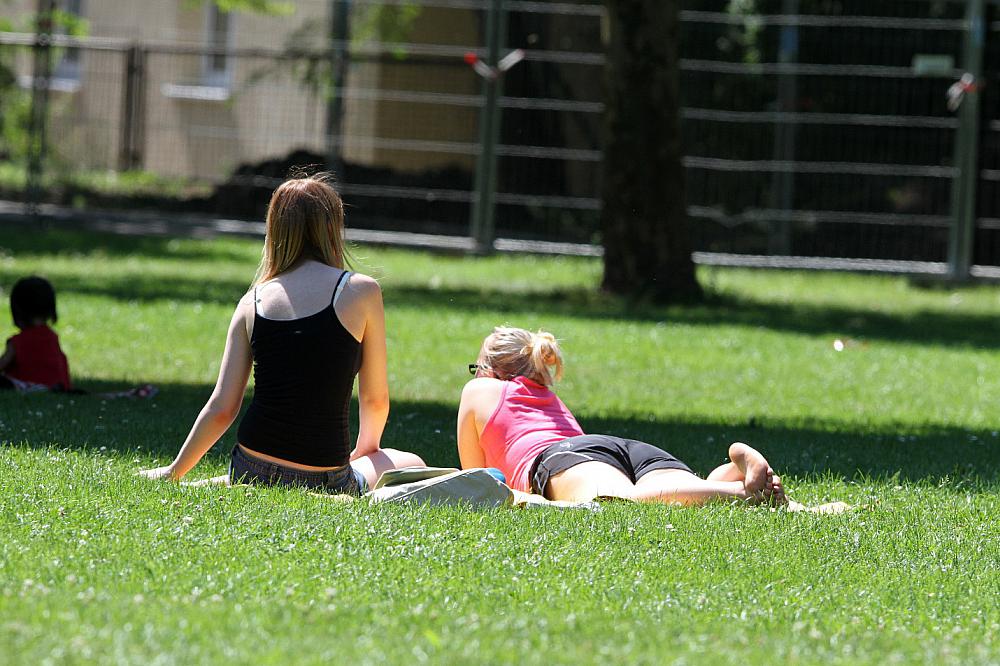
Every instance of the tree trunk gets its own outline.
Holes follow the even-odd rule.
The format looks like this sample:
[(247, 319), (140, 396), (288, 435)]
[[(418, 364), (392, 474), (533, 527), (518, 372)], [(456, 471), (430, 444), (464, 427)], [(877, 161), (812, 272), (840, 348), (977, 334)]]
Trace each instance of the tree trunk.
[(687, 218), (679, 123), (678, 0), (607, 0), (608, 30), (604, 132), (602, 235), (605, 253), (603, 287), (610, 292), (668, 302), (697, 300), (703, 295), (695, 276)]

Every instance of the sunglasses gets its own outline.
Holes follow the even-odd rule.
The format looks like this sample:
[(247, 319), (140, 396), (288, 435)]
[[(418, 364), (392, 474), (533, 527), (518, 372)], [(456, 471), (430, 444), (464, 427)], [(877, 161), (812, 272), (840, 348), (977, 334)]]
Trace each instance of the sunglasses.
[(468, 365), (469, 374), (475, 376), (480, 370), (487, 371), (490, 369), (488, 366), (473, 363)]

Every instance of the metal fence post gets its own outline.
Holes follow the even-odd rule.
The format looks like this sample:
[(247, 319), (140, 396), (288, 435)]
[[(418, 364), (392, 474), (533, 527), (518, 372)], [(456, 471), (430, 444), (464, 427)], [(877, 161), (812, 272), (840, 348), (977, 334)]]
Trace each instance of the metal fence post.
[(55, 8), (55, 0), (38, 0), (36, 16), (36, 33), (33, 45), (33, 63), (31, 105), (28, 132), (28, 156), (26, 179), (29, 215), (37, 215), (37, 207), (40, 202), (44, 172), (44, 165), (47, 142), (46, 132), (48, 113), (49, 88), (51, 82), (52, 60), (52, 25)]
[[(493, 252), (495, 236), (495, 218), (494, 201), (496, 186), (496, 158), (495, 149), (499, 139), (500, 119), (498, 107), (502, 76), (483, 78), (483, 105), (480, 113), (479, 144), (480, 148), (477, 160), (474, 197), (471, 224), (471, 232), (477, 254), (487, 254)], [(501, 46), (506, 30), (506, 15), (502, 0), (493, 0), (486, 16), (487, 65), (497, 73)]]
[(143, 162), (143, 140), (145, 100), (145, 70), (146, 66), (145, 51), (138, 43), (133, 43), (125, 53), (124, 95), (123, 99), (121, 147), (119, 162), (120, 170), (125, 171), (142, 168)]
[(965, 281), (969, 279), (973, 256), (973, 245), (977, 217), (978, 153), (980, 134), (980, 95), (977, 89), (983, 79), (982, 71), (985, 34), (984, 0), (968, 0), (966, 15), (966, 30), (964, 42), (962, 67), (966, 73), (958, 84), (966, 86), (959, 92), (958, 103), (959, 127), (956, 132), (955, 147), (955, 166), (958, 172), (952, 182), (951, 201), (951, 224), (948, 247), (948, 276), (950, 280)]
[[(795, 158), (797, 125), (791, 121), (779, 120), (775, 125), (774, 148), (774, 161), (779, 162), (792, 162)], [(794, 173), (789, 169), (780, 169), (774, 173), (772, 183), (772, 204), (776, 210), (788, 213), (794, 206)], [(798, 85), (797, 73), (785, 70), (779, 74), (777, 85), (777, 110), (780, 114), (797, 112)], [(780, 33), (779, 64), (795, 66), (799, 58), (799, 30), (796, 24), (782, 26)], [(771, 255), (789, 255), (792, 251), (792, 223), (786, 216), (773, 223), (769, 243)], [(786, 16), (799, 16), (800, 0), (782, 0), (782, 14)]]

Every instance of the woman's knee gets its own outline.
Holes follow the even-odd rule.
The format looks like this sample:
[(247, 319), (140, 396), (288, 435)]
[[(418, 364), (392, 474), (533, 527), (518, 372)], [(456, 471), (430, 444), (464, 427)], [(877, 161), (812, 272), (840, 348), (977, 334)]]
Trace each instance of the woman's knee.
[(383, 473), (390, 470), (405, 467), (422, 467), (426, 465), (420, 457), (413, 453), (392, 449), (381, 449), (377, 452), (362, 457), (351, 462), (352, 466), (364, 475), (370, 487), (374, 486)]
[(415, 453), (393, 449), (381, 449), (389, 458), (395, 467), (427, 466), (422, 458)]

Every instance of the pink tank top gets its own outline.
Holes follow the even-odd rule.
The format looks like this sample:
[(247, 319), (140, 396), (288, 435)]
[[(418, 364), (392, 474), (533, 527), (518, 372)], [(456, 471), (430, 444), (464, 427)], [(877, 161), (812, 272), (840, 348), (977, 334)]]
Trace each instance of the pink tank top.
[(510, 486), (521, 491), (530, 492), (529, 470), (536, 457), (548, 446), (568, 438), (584, 434), (574, 417), (557, 396), (550, 389), (526, 377), (518, 377), (505, 383), (498, 406), (486, 424), (480, 436), (480, 446), (484, 453), (487, 466), (499, 468), (506, 477)]

